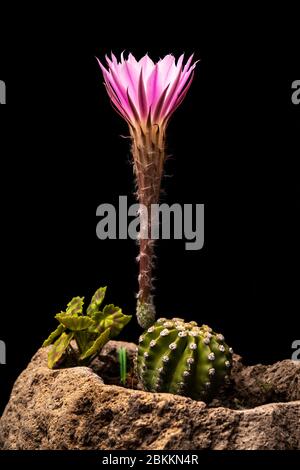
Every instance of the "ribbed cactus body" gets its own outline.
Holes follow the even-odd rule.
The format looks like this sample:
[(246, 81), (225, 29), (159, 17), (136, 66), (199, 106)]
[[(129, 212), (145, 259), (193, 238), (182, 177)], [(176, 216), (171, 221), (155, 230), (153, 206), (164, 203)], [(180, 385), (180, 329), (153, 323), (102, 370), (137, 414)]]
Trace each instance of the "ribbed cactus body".
[(170, 320), (161, 318), (140, 337), (137, 358), (137, 375), (145, 390), (156, 392), (166, 392), (188, 396), (194, 399), (209, 401), (229, 375), (232, 359), (232, 350), (224, 341), (223, 335), (214, 333), (211, 328), (206, 325), (198, 326), (196, 322), (187, 323), (177, 317)]

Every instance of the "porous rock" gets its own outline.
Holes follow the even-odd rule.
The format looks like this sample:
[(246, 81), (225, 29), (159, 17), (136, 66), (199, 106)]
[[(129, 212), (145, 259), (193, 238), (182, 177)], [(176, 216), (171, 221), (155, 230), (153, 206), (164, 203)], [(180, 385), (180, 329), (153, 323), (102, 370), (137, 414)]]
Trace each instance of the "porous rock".
[(110, 355), (111, 370), (109, 375), (99, 360), (92, 365), (93, 369), (85, 367), (51, 370), (47, 366), (47, 349), (40, 349), (16, 381), (8, 404), (0, 421), (0, 449), (44, 449), (173, 449), (185, 450), (208, 449), (300, 449), (300, 362), (287, 360), (270, 366), (261, 365), (245, 367), (237, 355), (233, 366), (231, 387), (222, 394), (209, 406), (202, 402), (171, 394), (146, 392), (104, 383), (98, 374), (102, 372), (104, 380), (116, 374), (118, 366), (116, 357), (118, 345), (125, 346), (129, 353), (129, 364), (133, 359), (136, 350), (134, 344), (110, 341), (101, 355)]

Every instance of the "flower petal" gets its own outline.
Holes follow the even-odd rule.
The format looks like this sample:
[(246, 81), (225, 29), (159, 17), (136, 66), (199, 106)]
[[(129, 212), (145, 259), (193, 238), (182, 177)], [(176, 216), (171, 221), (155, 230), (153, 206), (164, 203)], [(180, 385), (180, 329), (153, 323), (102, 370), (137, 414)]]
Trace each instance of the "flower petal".
[[(178, 82), (177, 88), (174, 93), (172, 98), (168, 104), (168, 108), (171, 109), (174, 104), (176, 103), (177, 99), (181, 93), (185, 86), (191, 75), (192, 73), (193, 75), (194, 66), (192, 66), (189, 70), (189, 71), (184, 73), (182, 72), (179, 83)], [(164, 112), (167, 112), (167, 109), (164, 109)]]
[(176, 65), (177, 68), (182, 67), (182, 65), (184, 58), (184, 52), (179, 58)]
[(158, 65), (156, 64), (148, 80), (147, 85), (147, 90), (148, 102), (152, 105), (156, 104), (156, 101), (158, 93)]
[(109, 83), (105, 83), (105, 86), (107, 90), (108, 94), (110, 98), (114, 103), (117, 108), (123, 113), (126, 114), (127, 118), (130, 117), (130, 109), (128, 105), (124, 106), (118, 96), (118, 95), (111, 84)]
[(109, 96), (114, 107), (130, 125), (135, 126), (136, 121), (144, 125), (148, 126), (156, 124), (160, 125), (168, 121), (171, 115), (183, 100), (192, 82), (195, 68), (197, 62), (192, 63), (193, 59), (193, 55), (191, 55), (183, 68), (184, 54), (179, 57), (176, 64), (175, 57), (171, 54), (166, 55), (155, 64), (146, 53), (139, 61), (129, 52), (127, 60), (122, 51), (120, 61), (120, 63), (112, 52), (110, 58), (106, 55), (107, 68), (97, 59), (103, 74), (106, 88)]
[(138, 90), (139, 74), (137, 66), (132, 63), (128, 62), (130, 61), (125, 61), (124, 66), (124, 82), (128, 84), (127, 85), (129, 88), (132, 99), (136, 106), (138, 106)]
[(138, 63), (135, 58), (131, 53), (129, 53), (128, 60), (127, 59), (128, 63), (129, 63), (134, 66), (136, 67), (138, 64)]
[(183, 70), (184, 73), (188, 71), (189, 68), (191, 63), (194, 56), (194, 52), (189, 58)]
[(137, 109), (136, 109), (134, 104), (130, 96), (129, 91), (127, 88), (127, 94), (128, 102), (130, 106), (130, 108), (135, 119), (138, 123), (140, 120), (140, 118)]
[(138, 96), (139, 102), (139, 106), (140, 116), (144, 119), (146, 118), (148, 113), (147, 104), (147, 99), (144, 85), (143, 76), (143, 70), (141, 70), (139, 79)]
[(109, 85), (107, 85), (105, 84), (106, 89), (111, 101), (112, 105), (116, 112), (128, 122), (130, 122), (131, 118), (127, 114), (123, 108), (120, 104), (116, 99), (114, 95), (110, 89), (109, 91)]
[(177, 72), (177, 75), (169, 91), (161, 113), (162, 115), (166, 114), (166, 113), (171, 102), (174, 98), (175, 92), (176, 94), (176, 89), (178, 88), (178, 84), (179, 84), (182, 72), (180, 68)]
[(193, 80), (194, 72), (191, 73), (190, 79), (184, 90), (182, 92), (177, 98), (176, 101), (169, 110), (165, 117), (164, 122), (165, 125), (169, 120), (171, 116), (174, 112), (180, 105), (184, 99), (186, 95), (188, 90), (190, 87)]
[(143, 75), (145, 83), (149, 80), (148, 79), (152, 72), (155, 66), (153, 62), (149, 57), (147, 53), (144, 57), (143, 56), (139, 62), (139, 63), (141, 66), (141, 70), (143, 71)]
[(170, 69), (175, 61), (174, 57), (172, 54), (168, 54), (162, 59), (158, 62), (159, 70), (162, 77), (167, 77), (168, 74)]
[(159, 120), (162, 108), (164, 104), (165, 97), (169, 87), (169, 85), (167, 85), (167, 86), (160, 97), (156, 106), (153, 116), (153, 123), (156, 124)]

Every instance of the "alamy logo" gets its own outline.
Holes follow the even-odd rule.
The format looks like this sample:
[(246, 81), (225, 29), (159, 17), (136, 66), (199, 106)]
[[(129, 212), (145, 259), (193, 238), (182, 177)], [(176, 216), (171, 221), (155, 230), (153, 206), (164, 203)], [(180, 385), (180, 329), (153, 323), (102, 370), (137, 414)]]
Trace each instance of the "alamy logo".
[[(186, 239), (185, 250), (200, 250), (204, 244), (204, 204), (184, 204), (182, 205), (175, 203), (170, 206), (166, 204), (151, 204), (149, 210), (145, 205), (137, 203), (127, 206), (127, 196), (119, 196), (119, 207), (115, 208), (112, 204), (105, 203), (98, 206), (96, 213), (101, 219), (98, 223), (96, 229), (97, 237), (102, 240), (109, 239), (149, 239), (153, 240), (162, 239)], [(133, 220), (128, 221), (129, 216)]]
[(0, 80), (0, 104), (6, 104), (6, 87), (5, 82)]
[(296, 105), (300, 104), (300, 80), (294, 80), (292, 84), (292, 89), (295, 90), (292, 94), (291, 99), (293, 104)]
[(292, 349), (296, 349), (295, 350), (292, 355), (291, 359), (300, 361), (300, 340), (294, 340), (292, 344)]
[(6, 345), (4, 341), (0, 340), (0, 366), (2, 363), (2, 365), (6, 364)]

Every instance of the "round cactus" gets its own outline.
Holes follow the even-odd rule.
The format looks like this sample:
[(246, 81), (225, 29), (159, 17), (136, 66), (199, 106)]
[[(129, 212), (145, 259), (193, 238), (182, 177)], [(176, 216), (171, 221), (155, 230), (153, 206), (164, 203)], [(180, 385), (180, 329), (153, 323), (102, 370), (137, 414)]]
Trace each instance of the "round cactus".
[(145, 390), (156, 392), (166, 392), (188, 396), (194, 399), (209, 401), (217, 391), (220, 386), (228, 379), (232, 361), (232, 350), (224, 341), (223, 335), (214, 333), (211, 328), (206, 325), (199, 326), (193, 321), (186, 323), (183, 319), (177, 318), (170, 320), (161, 318), (140, 336), (136, 367), (138, 377)]

